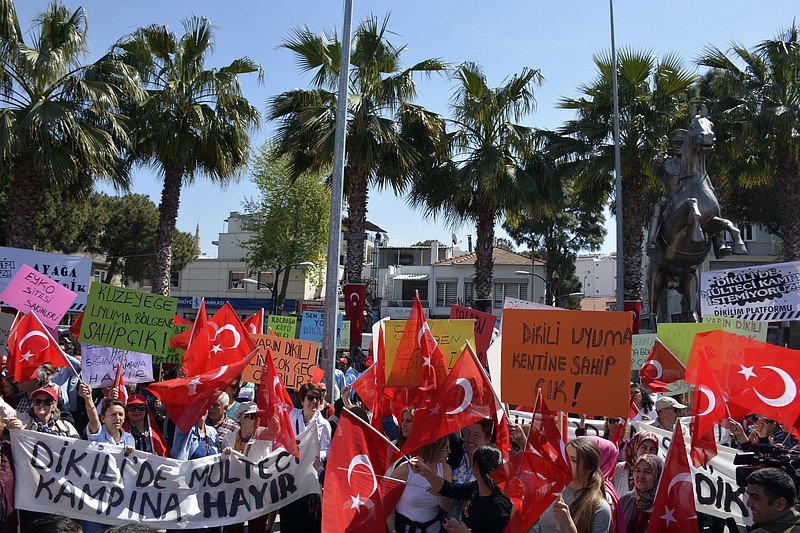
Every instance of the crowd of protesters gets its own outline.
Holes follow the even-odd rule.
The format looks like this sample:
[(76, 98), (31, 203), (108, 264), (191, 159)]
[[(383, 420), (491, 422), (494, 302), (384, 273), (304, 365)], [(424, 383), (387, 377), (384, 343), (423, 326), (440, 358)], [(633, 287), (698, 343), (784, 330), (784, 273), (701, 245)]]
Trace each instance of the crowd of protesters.
[[(103, 443), (182, 460), (239, 452), (254, 460), (267, 455), (270, 442), (256, 439), (256, 385), (235, 380), (186, 433), (174, 426), (160, 401), (142, 386), (129, 387), (126, 403), (114, 387), (94, 389), (74, 378), (75, 372), (45, 364), (40, 367), (36, 379), (18, 383), (7, 377), (2, 382), (3, 398), (0, 402), (3, 424), (9, 429), (23, 429)], [(585, 437), (584, 420), (565, 449), (572, 468), (572, 479), (532, 528), (532, 532), (641, 533), (647, 530), (663, 465), (658, 455), (659, 439), (645, 424), (671, 432), (689, 407), (678, 399), (665, 396), (655, 399), (643, 385), (631, 383), (632, 403), (636, 404), (644, 428), (629, 439), (611, 440), (621, 419), (605, 418), (602, 436)], [(385, 526), (388, 533), (487, 532), (504, 532), (516, 508), (491, 475), (503, 462), (496, 424), (487, 418), (420, 448), (412, 457), (401, 458), (390, 475), (406, 485)], [(363, 368), (363, 354), (340, 358), (331, 395), (323, 383), (307, 383), (294, 393), (295, 406), (289, 414), (296, 435), (313, 426), (321, 447), (315, 465), (323, 485), (326, 461), (343, 408), (369, 422), (371, 413), (351, 387)], [(153, 530), (141, 525), (110, 526), (14, 509), (12, 472), (8, 431), (4, 431), (0, 477), (3, 532), (22, 531), (144, 532)], [(746, 494), (758, 531), (797, 531), (796, 493), (790, 490), (780, 473), (768, 472), (755, 477)], [(279, 514), (281, 531), (321, 532), (321, 497), (312, 493), (276, 511), (248, 521), (248, 533), (265, 533), (271, 531)], [(775, 421), (757, 414), (739, 422), (729, 419), (729, 445), (747, 451), (756, 443), (791, 447), (798, 443)], [(400, 449), (412, 431), (416, 410), (407, 408), (396, 418), (382, 419), (385, 432)], [(510, 424), (508, 446), (512, 456), (524, 450), (529, 425)], [(75, 370), (80, 370), (80, 345), (62, 337), (61, 344)], [(245, 523), (223, 527), (179, 530), (244, 533)]]

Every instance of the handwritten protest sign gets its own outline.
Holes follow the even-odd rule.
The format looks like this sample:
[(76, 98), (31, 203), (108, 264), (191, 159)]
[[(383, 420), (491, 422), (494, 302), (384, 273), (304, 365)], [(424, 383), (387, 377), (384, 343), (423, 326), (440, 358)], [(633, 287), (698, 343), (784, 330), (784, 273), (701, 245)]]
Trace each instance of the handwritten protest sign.
[(199, 459), (180, 461), (138, 451), (127, 453), (122, 446), (95, 443), (25, 430), (13, 430), (11, 436), (16, 481), (15, 504), (17, 508), (108, 524), (137, 523), (157, 528), (178, 529), (215, 527), (241, 523), (282, 507), (306, 495), (321, 492), (313, 462), (320, 452), (317, 434), (312, 423), (309, 430), (298, 435), (300, 454), (299, 461), (281, 447), (254, 460), (236, 452), (226, 455), (219, 454)]
[(0, 354), (7, 346), (8, 339), (10, 335), (10, 331), (15, 317), (15, 315), (7, 313), (0, 313)]
[(632, 370), (641, 370), (641, 369), (648, 357), (657, 337), (657, 334), (634, 334), (632, 338)]
[(722, 329), (722, 325), (709, 323), (666, 323), (658, 325), (657, 334), (658, 338), (685, 366), (688, 362), (694, 337), (698, 333)]
[(16, 275), (23, 265), (27, 265), (57, 282), (77, 295), (68, 311), (77, 312), (85, 310), (87, 299), (89, 282), (92, 272), (92, 259), (59, 254), (7, 247), (0, 247), (0, 292), (4, 291), (8, 284)]
[(155, 294), (132, 290), (101, 283), (91, 283), (90, 290), (79, 339), (83, 343), (102, 345), (155, 355), (164, 355), (168, 347), (168, 342), (172, 334), (173, 318), (177, 309), (177, 299)]
[(297, 317), (276, 315), (269, 315), (268, 322), (268, 326), (277, 336), (287, 338), (295, 338), (297, 325)]
[(550, 409), (626, 418), (629, 413), (629, 385), (631, 366), (632, 314), (625, 312), (540, 310), (504, 309), (503, 342), (501, 353), (502, 382), (501, 401), (531, 407), (534, 403), (537, 389), (541, 389)]
[[(733, 518), (738, 525), (752, 524), (750, 512), (746, 505), (745, 487), (738, 486), (733, 461), (738, 451), (730, 447), (717, 444), (717, 455), (711, 459), (705, 467), (695, 467), (690, 460), (689, 465), (694, 485), (697, 512), (723, 518)], [(639, 427), (654, 432), (659, 438), (659, 455), (664, 462), (673, 437), (673, 433), (650, 425), (645, 425), (640, 423)], [(691, 439), (689, 425), (683, 425), (684, 443), (688, 456)]]
[[(164, 354), (156, 355), (152, 357), (153, 362), (176, 364), (180, 363), (185, 350), (168, 345)], [(183, 332), (192, 328), (192, 325), (177, 324), (173, 322), (172, 330), (170, 334), (170, 339)]]
[(511, 297), (504, 297), (503, 309), (546, 309), (550, 310), (555, 309), (560, 309), (554, 307), (543, 304), (515, 298)]
[[(313, 342), (322, 343), (323, 339), (324, 325), (324, 313), (315, 311), (303, 311), (300, 327), (299, 339)], [(337, 330), (341, 329), (341, 324), (343, 319), (343, 315), (337, 315)]]
[(125, 358), (123, 364), (123, 378), (125, 383), (147, 383), (153, 381), (152, 358), (151, 354), (132, 352), (110, 347), (88, 344), (81, 344), (81, 362), (82, 380), (93, 388), (112, 386), (114, 382), (117, 368), (125, 352)]
[(450, 319), (470, 319), (474, 320), (475, 347), (479, 360), (485, 367), (487, 363), (486, 352), (490, 345), (493, 332), (497, 318), (494, 314), (487, 313), (457, 305), (451, 305)]
[(0, 300), (26, 314), (33, 310), (43, 323), (51, 329), (55, 329), (77, 295), (59, 283), (33, 269), (27, 265), (22, 265), (15, 276), (8, 284), (0, 296)]
[(270, 348), (276, 368), (279, 373), (284, 384), (287, 389), (299, 389), (304, 383), (312, 381), (315, 366), (317, 361), (318, 343), (304, 340), (283, 338), (266, 335), (251, 335), (260, 352), (250, 362), (243, 374), (243, 381), (260, 383), (262, 370), (268, 346)]
[(724, 316), (759, 321), (797, 320), (800, 316), (800, 261), (750, 267), (703, 272), (701, 276), (701, 309), (703, 315)]
[(716, 324), (721, 325), (724, 330), (733, 333), (757, 340), (761, 342), (766, 342), (768, 326), (768, 322), (760, 322), (726, 317), (705, 315), (703, 318), (703, 323)]
[[(475, 332), (472, 320), (445, 320), (433, 319), (427, 321), (428, 326), (442, 351), (450, 369), (453, 366), (463, 351), (464, 345), (468, 341), (474, 346), (474, 338)], [(385, 324), (385, 337), (387, 381), (393, 366), (397, 352), (407, 321), (403, 320), (387, 320)]]
[(341, 320), (341, 326), (339, 330), (337, 338), (338, 340), (337, 345), (337, 349), (349, 350), (351, 342), (351, 324), (349, 320)]

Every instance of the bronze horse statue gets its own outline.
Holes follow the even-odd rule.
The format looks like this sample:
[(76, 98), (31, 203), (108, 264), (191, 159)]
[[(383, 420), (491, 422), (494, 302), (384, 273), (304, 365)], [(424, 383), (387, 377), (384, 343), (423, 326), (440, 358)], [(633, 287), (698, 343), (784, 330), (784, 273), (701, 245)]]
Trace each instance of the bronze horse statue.
[(704, 262), (711, 248), (714, 236), (726, 230), (733, 236), (735, 254), (744, 254), (748, 253), (738, 230), (731, 221), (720, 217), (720, 208), (715, 191), (706, 170), (706, 156), (714, 150), (715, 136), (712, 123), (709, 119), (707, 107), (703, 105), (698, 115), (697, 108), (694, 104), (690, 112), (692, 118), (682, 147), (678, 188), (666, 205), (656, 240), (656, 252), (650, 261), (648, 272), (648, 283), (651, 315), (655, 325), (659, 322), (671, 322), (667, 299), (667, 289), (676, 289), (682, 298), (682, 318), (686, 321), (699, 322), (699, 279), (697, 270)]

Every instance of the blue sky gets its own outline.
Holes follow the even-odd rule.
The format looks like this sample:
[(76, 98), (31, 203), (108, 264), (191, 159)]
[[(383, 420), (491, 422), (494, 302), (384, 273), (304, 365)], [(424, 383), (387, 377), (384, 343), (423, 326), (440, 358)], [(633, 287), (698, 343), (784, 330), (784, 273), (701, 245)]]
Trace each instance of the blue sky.
[[(354, 0), (354, 23), (370, 13), (382, 18), (389, 12), (393, 43), (409, 45), (404, 57), (407, 66), (426, 58), (437, 57), (454, 64), (472, 60), (482, 65), (492, 86), (500, 85), (505, 78), (527, 66), (540, 69), (546, 81), (537, 93), (537, 110), (523, 122), (534, 127), (555, 128), (571, 117), (571, 112), (555, 109), (559, 97), (575, 97), (579, 86), (594, 79), (593, 54), (610, 49), (608, 1), (602, 0), (540, 1), (526, 0), (497, 0), (493, 2), (470, 0)], [(92, 57), (102, 55), (117, 39), (143, 25), (165, 24), (182, 35), (181, 20), (192, 14), (209, 18), (216, 27), (216, 50), (207, 66), (222, 66), (245, 54), (260, 62), (265, 69), (265, 82), (259, 86), (254, 76), (242, 79), (246, 96), (263, 111), (270, 97), (290, 89), (308, 86), (309, 76), (298, 73), (290, 53), (277, 47), (293, 28), (304, 24), (314, 31), (336, 28), (341, 32), (343, 0), (296, 0), (292, 2), (261, 0), (114, 0), (66, 0), (61, 3), (73, 9), (83, 5), (88, 16)], [(650, 50), (658, 54), (677, 51), (691, 67), (705, 45), (725, 48), (733, 39), (749, 47), (791, 25), (800, 11), (798, 0), (736, 0), (655, 2), (638, 0), (616, 0), (615, 7), (616, 45)], [(247, 174), (223, 191), (201, 181), (184, 188), (177, 228), (192, 232), (199, 220), (203, 252), (216, 257), (216, 248), (211, 243), (223, 229), (228, 213), (242, 208), (242, 199), (256, 194)], [(474, 227), (451, 228), (427, 219), (390, 193), (371, 191), (368, 219), (388, 231), (391, 245), (406, 245), (433, 237), (447, 243), (453, 230), (466, 248), (467, 234), (475, 234)], [(418, 103), (445, 116), (453, 85), (445, 78), (436, 76), (429, 81), (420, 80)], [(148, 194), (158, 204), (161, 188), (160, 176), (147, 167), (135, 170), (133, 192)], [(45, 0), (16, 0), (17, 10), (23, 30), (29, 28), (34, 15), (46, 7)], [(272, 133), (274, 125), (266, 122), (254, 138), (255, 147), (263, 143)], [(614, 251), (614, 223), (610, 219), (604, 252)]]

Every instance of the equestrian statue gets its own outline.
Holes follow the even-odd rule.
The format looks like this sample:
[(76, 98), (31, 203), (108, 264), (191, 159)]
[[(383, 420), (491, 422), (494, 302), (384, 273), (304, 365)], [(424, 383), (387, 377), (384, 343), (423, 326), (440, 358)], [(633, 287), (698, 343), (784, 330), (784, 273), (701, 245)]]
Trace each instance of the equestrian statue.
[[(667, 296), (668, 289), (676, 289), (682, 298), (682, 321), (698, 322), (700, 317), (698, 268), (702, 265), (712, 247), (717, 258), (731, 254), (748, 254), (740, 233), (731, 221), (721, 217), (716, 192), (706, 171), (706, 156), (714, 150), (715, 134), (705, 104), (698, 113), (694, 104), (690, 109), (691, 121), (687, 130), (678, 129), (669, 134), (672, 157), (662, 154), (653, 163), (653, 172), (664, 184), (665, 196), (662, 202), (654, 205), (645, 252), (650, 258), (648, 273), (648, 284), (651, 315), (656, 326), (658, 322), (671, 322)], [(733, 250), (725, 244), (721, 234), (727, 230), (733, 238)]]

